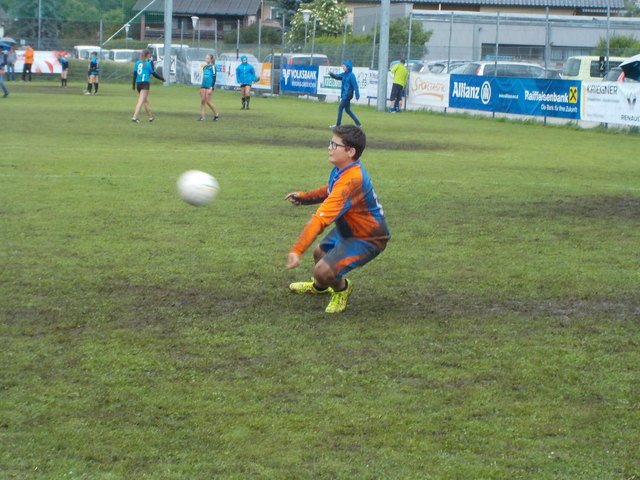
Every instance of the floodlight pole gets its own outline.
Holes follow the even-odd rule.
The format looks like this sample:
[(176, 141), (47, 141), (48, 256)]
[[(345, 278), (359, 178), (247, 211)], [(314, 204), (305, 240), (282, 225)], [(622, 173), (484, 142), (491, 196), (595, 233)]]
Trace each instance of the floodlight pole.
[(129, 36), (130, 24), (128, 23), (126, 24), (125, 25), (125, 48), (128, 48), (128, 40)]
[(346, 38), (348, 26), (348, 21), (347, 17), (345, 17), (344, 22), (343, 37), (341, 53), (341, 61), (340, 59), (341, 65), (344, 60), (346, 42)]
[(192, 26), (192, 49), (194, 44), (195, 46), (195, 35), (196, 27), (198, 23), (199, 19), (199, 17), (194, 15), (195, 16), (191, 16)]
[(304, 45), (305, 51), (307, 46), (308, 29), (308, 25), (310, 18), (311, 14), (314, 13), (310, 10), (306, 9), (301, 11), (302, 14), (305, 27), (304, 40)]
[(315, 47), (316, 28), (317, 18), (318, 17), (314, 16), (313, 29), (312, 39), (312, 43), (310, 59), (310, 65), (314, 64), (313, 63), (313, 59)]

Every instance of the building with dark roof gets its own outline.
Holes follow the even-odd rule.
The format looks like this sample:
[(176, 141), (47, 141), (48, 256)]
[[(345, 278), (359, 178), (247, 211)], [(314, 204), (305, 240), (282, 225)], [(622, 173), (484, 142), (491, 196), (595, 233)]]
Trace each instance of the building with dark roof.
[[(173, 38), (183, 35), (191, 38), (194, 29), (191, 17), (198, 17), (197, 28), (202, 38), (213, 38), (216, 32), (220, 39), (227, 33), (239, 27), (248, 26), (256, 22), (260, 17), (264, 20), (270, 18), (272, 7), (266, 4), (261, 0), (173, 0)], [(146, 10), (141, 17), (140, 39), (159, 38), (163, 35), (164, 11), (164, 2), (159, 0)], [(139, 12), (149, 4), (149, 0), (137, 0), (132, 11)]]

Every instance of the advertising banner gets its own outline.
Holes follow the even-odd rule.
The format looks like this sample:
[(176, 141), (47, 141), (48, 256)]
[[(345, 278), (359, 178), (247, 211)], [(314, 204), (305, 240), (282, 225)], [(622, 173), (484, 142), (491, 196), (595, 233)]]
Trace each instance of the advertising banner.
[[(367, 76), (368, 79), (365, 93), (368, 98), (377, 99), (378, 89), (378, 71), (376, 70), (362, 69), (368, 71)], [(392, 90), (393, 76), (391, 73), (388, 73), (387, 84), (387, 94), (386, 99), (390, 98), (391, 88)]]
[[(62, 51), (40, 51), (36, 50), (34, 54), (34, 58), (32, 66), (32, 73), (54, 73), (59, 74), (63, 70), (58, 60), (57, 53), (66, 53)], [(17, 59), (16, 61), (15, 68), (16, 74), (21, 73), (23, 69), (24, 61), (24, 50), (16, 50)]]
[[(235, 70), (240, 63), (236, 61), (224, 61), (220, 62), (216, 62), (216, 86), (221, 87), (238, 88), (239, 86), (235, 79)], [(257, 76), (260, 77), (258, 81), (254, 83), (252, 88), (258, 90), (262, 89), (266, 90), (270, 90), (270, 80), (271, 64), (263, 64), (253, 65)], [(205, 62), (199, 61), (191, 61), (189, 65), (191, 82), (192, 85), (200, 85), (202, 80), (202, 68)]]
[(283, 91), (295, 92), (303, 94), (316, 94), (318, 83), (318, 77), (319, 71), (318, 66), (294, 65), (286, 65), (281, 69), (280, 90)]
[(406, 88), (407, 100), (411, 105), (422, 106), (440, 107), (445, 108), (449, 106), (449, 90), (450, 82), (449, 75), (439, 75), (427, 73), (417, 73), (411, 72), (408, 81)]
[(640, 95), (640, 84), (636, 83), (612, 82), (582, 82), (582, 120), (604, 123), (610, 123), (636, 126), (640, 126), (640, 103), (638, 99)]
[(458, 75), (451, 75), (449, 90), (449, 107), (526, 115), (547, 116), (552, 117), (580, 119), (580, 81), (575, 81), (476, 76)]
[[(336, 80), (329, 76), (329, 72), (336, 74), (344, 73), (341, 66), (320, 66), (319, 69), (317, 95), (323, 95), (340, 97), (342, 84), (341, 80)], [(371, 81), (370, 69), (363, 67), (353, 67), (353, 72), (356, 77), (361, 98), (369, 96), (369, 90)]]
[(317, 92), (318, 95), (323, 95), (340, 97), (341, 93), (341, 81), (330, 77), (329, 73), (339, 74), (343, 72), (341, 66), (319, 66), (319, 77)]

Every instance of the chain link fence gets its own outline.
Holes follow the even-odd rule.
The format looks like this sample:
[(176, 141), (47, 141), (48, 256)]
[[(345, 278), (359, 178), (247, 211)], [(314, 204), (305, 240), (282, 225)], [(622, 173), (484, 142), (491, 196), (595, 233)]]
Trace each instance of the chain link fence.
[[(570, 57), (580, 55), (594, 55), (608, 57), (627, 57), (640, 52), (640, 41), (632, 42), (640, 28), (640, 19), (615, 17), (572, 17), (506, 14), (483, 14), (467, 12), (412, 12), (412, 20), (421, 22), (424, 30), (432, 33), (427, 45), (410, 45), (410, 31), (406, 43), (389, 45), (389, 61), (405, 58), (421, 61), (424, 68), (429, 69), (431, 64), (445, 64), (445, 71), (435, 69), (433, 73), (446, 73), (448, 65), (454, 65), (464, 61), (514, 61), (534, 63), (559, 72)], [(188, 69), (176, 76), (177, 82), (188, 83), (189, 62), (203, 59), (206, 53), (233, 59), (245, 54), (253, 55), (260, 62), (281, 52), (326, 55), (329, 65), (339, 65), (347, 58), (356, 66), (378, 69), (378, 39), (375, 24), (362, 29), (370, 31), (369, 37), (338, 37), (331, 43), (320, 43), (310, 36), (306, 43), (289, 43), (285, 36), (277, 43), (242, 44), (227, 41), (210, 31), (194, 29), (190, 23), (175, 22), (171, 38), (174, 45), (189, 45), (189, 53), (177, 59), (177, 69)], [(140, 50), (153, 43), (163, 43), (163, 31), (157, 17), (156, 23), (133, 21), (130, 26), (111, 39), (112, 35), (122, 27), (122, 23), (94, 21), (61, 21), (35, 18), (7, 19), (4, 25), (4, 35), (16, 39), (18, 49), (28, 42), (38, 50), (67, 51), (73, 56), (83, 58), (75, 47), (82, 45), (105, 49), (103, 59), (109, 59), (107, 50), (120, 49)]]

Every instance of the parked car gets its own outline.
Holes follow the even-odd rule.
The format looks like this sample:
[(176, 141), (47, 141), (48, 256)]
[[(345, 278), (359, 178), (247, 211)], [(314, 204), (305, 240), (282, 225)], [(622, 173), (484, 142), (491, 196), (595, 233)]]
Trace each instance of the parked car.
[[(597, 81), (602, 80), (608, 72), (606, 70), (606, 65), (601, 65), (601, 58), (598, 56), (572, 56), (566, 61), (563, 67), (562, 74), (562, 78), (568, 80)], [(621, 57), (609, 57), (608, 65), (609, 69), (619, 66), (627, 58)]]
[[(279, 93), (280, 78), (281, 70), (281, 63), (287, 65), (306, 65), (329, 66), (330, 64), (327, 55), (323, 54), (314, 54), (313, 57), (309, 54), (277, 53), (273, 53), (264, 58), (264, 63), (271, 63), (271, 70), (273, 89), (273, 93)], [(324, 96), (320, 96), (317, 98), (324, 98)]]
[(503, 77), (536, 78), (540, 78), (544, 76), (545, 70), (541, 65), (519, 62), (497, 61), (477, 61), (462, 65), (450, 71), (451, 74), (472, 75), (477, 75)]
[(103, 49), (101, 50), (99, 46), (87, 45), (78, 45), (73, 47), (72, 56), (73, 58), (84, 59), (88, 59), (93, 52), (101, 52), (101, 59), (108, 59), (109, 53), (109, 49)]
[[(404, 63), (410, 72), (423, 72), (425, 69), (425, 63), (419, 60), (409, 60)], [(395, 60), (390, 63), (390, 68), (399, 63), (399, 60)]]
[(639, 81), (626, 77), (625, 74), (620, 67), (613, 67), (605, 76), (602, 81), (625, 82), (629, 82), (636, 83)]
[[(170, 78), (172, 82), (183, 83), (190, 83), (190, 72), (188, 66), (187, 53), (189, 50), (189, 45), (171, 44)], [(164, 53), (164, 43), (147, 44), (147, 48), (151, 53), (151, 59), (154, 64), (156, 72), (163, 77), (167, 78), (164, 72), (164, 63), (163, 59)]]
[(561, 79), (561, 73), (562, 73), (561, 69), (553, 68), (546, 68), (544, 74), (541, 78), (554, 79)]
[(426, 69), (431, 73), (448, 73), (455, 68), (471, 62), (468, 60), (444, 60), (434, 60), (426, 62)]
[(240, 61), (241, 56), (246, 56), (248, 63), (254, 66), (254, 67), (260, 64), (259, 60), (252, 54), (248, 53), (243, 53), (241, 52), (237, 54), (234, 52), (224, 52), (226, 53), (221, 53), (216, 57), (216, 61)]
[(124, 63), (133, 62), (138, 60), (140, 55), (140, 51), (131, 49), (113, 49), (109, 51), (109, 55), (108, 59), (114, 62), (119, 63)]

